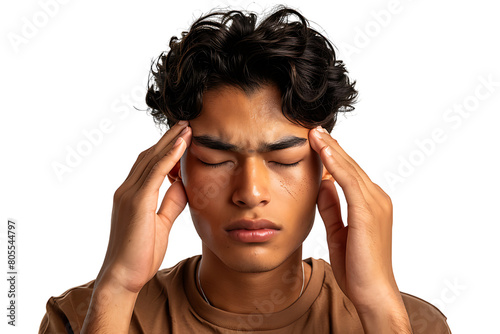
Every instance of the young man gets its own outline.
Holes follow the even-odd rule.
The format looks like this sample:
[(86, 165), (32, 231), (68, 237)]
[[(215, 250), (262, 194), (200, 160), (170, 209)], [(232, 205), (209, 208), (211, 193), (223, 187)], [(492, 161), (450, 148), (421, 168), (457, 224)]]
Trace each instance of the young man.
[[(335, 124), (337, 112), (352, 110), (357, 93), (341, 61), (336, 60), (331, 43), (312, 28), (301, 14), (289, 8), (281, 7), (256, 26), (256, 15), (234, 11), (210, 14), (197, 20), (181, 40), (172, 37), (169, 54), (161, 56), (152, 72), (154, 79), (146, 98), (156, 122), (168, 124), (170, 128), (156, 144), (140, 154), (124, 183), (115, 192), (109, 244), (104, 263), (96, 279), (49, 300), (39, 333), (253, 333), (450, 333), (445, 318), (436, 308), (422, 300), (399, 291), (392, 269), (391, 251), (392, 203), (386, 193), (370, 179), (329, 133)], [(172, 268), (158, 271), (166, 253), (170, 228), (187, 204), (203, 245), (202, 255), (183, 260)], [(316, 204), (326, 227), (331, 263), (315, 259), (302, 260), (302, 245), (314, 222)], [(347, 227), (343, 222), (335, 182), (343, 189), (348, 205)], [(166, 177), (172, 183), (158, 209), (159, 189)]]

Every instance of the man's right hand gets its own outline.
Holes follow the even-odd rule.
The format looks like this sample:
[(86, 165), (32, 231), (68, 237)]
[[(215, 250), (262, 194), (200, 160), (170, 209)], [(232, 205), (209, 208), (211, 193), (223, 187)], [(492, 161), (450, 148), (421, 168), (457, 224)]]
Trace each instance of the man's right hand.
[[(142, 287), (157, 273), (166, 253), (169, 234), (174, 221), (187, 205), (187, 197), (182, 182), (176, 180), (168, 189), (157, 212), (157, 207), (160, 188), (166, 177), (174, 168), (191, 142), (192, 132), (186, 121), (183, 125), (180, 121), (167, 131), (157, 143), (139, 155), (127, 178), (114, 194), (110, 236), (106, 255), (99, 273), (94, 283), (94, 290), (82, 329), (82, 333), (128, 333), (129, 324), (137, 296)], [(173, 146), (179, 137), (183, 137), (177, 146)]]

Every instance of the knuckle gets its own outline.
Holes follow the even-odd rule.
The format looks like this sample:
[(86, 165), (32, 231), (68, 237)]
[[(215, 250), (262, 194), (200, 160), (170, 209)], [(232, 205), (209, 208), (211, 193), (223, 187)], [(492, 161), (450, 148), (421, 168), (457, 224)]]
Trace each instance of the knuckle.
[(139, 154), (139, 158), (141, 158), (147, 155), (154, 147), (153, 145), (152, 147), (151, 147), (144, 151)]
[(323, 145), (325, 146), (321, 147), (320, 151), (320, 155), (323, 154), (325, 154), (327, 149), (329, 146), (330, 145)]
[(113, 201), (115, 202), (119, 202), (120, 201), (122, 196), (122, 191), (120, 186), (114, 193), (113, 197)]
[(152, 148), (151, 155), (155, 157), (159, 155), (163, 150), (165, 148), (161, 147), (157, 146), (156, 148), (155, 146), (153, 150)]
[(385, 203), (386, 207), (392, 209), (393, 207), (392, 199), (386, 194), (385, 199)]
[(125, 181), (123, 184), (118, 187), (115, 191), (113, 195), (113, 198), (114, 202), (120, 202), (120, 201), (124, 200), (124, 198), (129, 186), (128, 185)]
[(374, 213), (371, 207), (367, 204), (363, 204), (358, 206), (357, 205), (356, 211), (362, 216), (370, 219), (374, 217)]
[(361, 179), (361, 177), (358, 172), (354, 165), (353, 165), (350, 163), (345, 163), (345, 168), (348, 172), (350, 176), (354, 177), (356, 179)]
[(349, 174), (348, 178), (348, 182), (350, 186), (354, 188), (360, 188), (359, 181), (354, 175), (350, 174)]
[(151, 168), (150, 173), (150, 174), (157, 173), (158, 173), (158, 172), (161, 168), (162, 167), (161, 160), (156, 160), (158, 161), (155, 161)]
[(393, 205), (391, 197), (384, 191), (383, 190), (380, 186), (376, 185), (379, 190), (380, 198), (381, 198), (380, 202), (385, 209), (387, 210), (392, 209)]
[(119, 197), (119, 201), (125, 203), (126, 203), (127, 207), (129, 205), (131, 198), (130, 194), (125, 193), (121, 193), (123, 194)]

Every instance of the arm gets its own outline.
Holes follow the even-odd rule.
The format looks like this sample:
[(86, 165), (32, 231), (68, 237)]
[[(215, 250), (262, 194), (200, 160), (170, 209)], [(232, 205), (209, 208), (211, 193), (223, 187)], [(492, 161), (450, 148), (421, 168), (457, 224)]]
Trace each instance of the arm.
[(81, 333), (128, 333), (132, 314), (138, 293), (117, 289), (115, 289), (110, 285), (103, 284), (94, 288), (88, 311), (83, 325)]
[[(167, 191), (158, 211), (157, 206), (159, 194), (159, 189), (167, 175), (176, 165), (190, 142), (191, 131), (187, 124), (177, 124), (167, 131), (157, 144), (140, 154), (124, 183), (118, 189), (114, 194), (110, 236), (107, 252), (101, 269), (96, 279), (92, 296), (81, 333), (97, 333), (101, 334), (112, 333), (128, 333), (132, 314), (137, 297), (141, 289), (157, 272), (163, 260), (167, 247), (169, 234), (173, 223), (188, 202), (182, 182), (174, 181)], [(177, 146), (173, 146), (178, 137), (182, 137)], [(185, 127), (188, 132), (180, 133)]]
[[(393, 274), (391, 253), (392, 233), (392, 203), (390, 198), (379, 186), (372, 182), (366, 174), (357, 164), (324, 129), (320, 128), (321, 131), (311, 130), (309, 136), (311, 146), (320, 156), (324, 166), (324, 173), (317, 200), (318, 209), (326, 227), (331, 266), (337, 282), (346, 295), (354, 304), (366, 333), (412, 333), (410, 322)], [(334, 182), (336, 181), (342, 187), (348, 206), (347, 226), (344, 226), (341, 215), (340, 203)]]

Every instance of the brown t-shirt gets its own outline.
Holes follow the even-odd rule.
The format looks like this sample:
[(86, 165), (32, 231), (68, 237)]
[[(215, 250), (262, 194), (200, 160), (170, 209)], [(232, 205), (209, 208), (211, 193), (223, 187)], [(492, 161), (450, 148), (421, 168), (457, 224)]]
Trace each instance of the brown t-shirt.
[[(325, 260), (308, 258), (304, 261), (312, 266), (311, 278), (301, 297), (286, 309), (278, 312), (272, 312), (273, 302), (279, 302), (276, 296), (270, 295), (269, 301), (257, 307), (260, 311), (250, 314), (239, 314), (227, 312), (208, 305), (197, 291), (195, 279), (195, 267), (202, 256), (198, 255), (181, 261), (172, 268), (160, 270), (142, 289), (138, 295), (132, 316), (129, 333), (251, 333), (256, 332), (260, 334), (281, 333), (364, 333), (356, 309), (337, 284), (330, 266)], [(51, 297), (46, 304), (47, 311), (41, 322), (39, 333), (79, 333), (85, 318), (91, 297), (94, 281), (70, 289), (57, 297)], [(437, 308), (423, 300), (405, 293), (401, 293), (411, 322), (414, 334), (424, 333), (445, 334), (451, 333), (446, 322), (446, 318)]]

